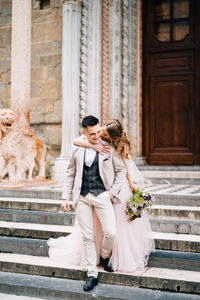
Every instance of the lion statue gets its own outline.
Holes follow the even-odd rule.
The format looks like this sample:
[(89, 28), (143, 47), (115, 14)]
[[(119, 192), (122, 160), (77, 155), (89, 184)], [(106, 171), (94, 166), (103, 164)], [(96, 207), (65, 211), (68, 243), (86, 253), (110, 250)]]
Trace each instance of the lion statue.
[(44, 158), (45, 154), (45, 150), (42, 143), (40, 139), (34, 136), (34, 132), (29, 126), (23, 127), (20, 125), (19, 116), (14, 110), (10, 109), (0, 109), (0, 179), (4, 179), (7, 175), (10, 182), (37, 179), (45, 179), (45, 163)]

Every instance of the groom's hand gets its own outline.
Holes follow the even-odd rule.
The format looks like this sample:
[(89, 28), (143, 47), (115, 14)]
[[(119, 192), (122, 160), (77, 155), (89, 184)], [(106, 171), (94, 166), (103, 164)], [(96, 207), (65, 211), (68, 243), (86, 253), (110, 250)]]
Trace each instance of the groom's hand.
[(62, 202), (61, 206), (63, 209), (63, 210), (67, 212), (70, 211), (70, 207), (69, 200), (63, 199)]

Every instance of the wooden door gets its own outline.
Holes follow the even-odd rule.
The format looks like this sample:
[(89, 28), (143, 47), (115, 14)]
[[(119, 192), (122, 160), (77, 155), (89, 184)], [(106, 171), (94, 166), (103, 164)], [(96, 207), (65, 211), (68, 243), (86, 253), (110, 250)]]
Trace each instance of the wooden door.
[(143, 153), (148, 163), (153, 164), (191, 164), (200, 163), (200, 0), (144, 0), (143, 3)]

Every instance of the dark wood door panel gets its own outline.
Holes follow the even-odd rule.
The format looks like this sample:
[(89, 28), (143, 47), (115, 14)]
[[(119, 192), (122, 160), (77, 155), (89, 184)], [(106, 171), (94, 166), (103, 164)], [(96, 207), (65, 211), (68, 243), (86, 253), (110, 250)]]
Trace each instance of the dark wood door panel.
[(157, 154), (149, 154), (146, 158), (146, 159), (149, 164), (156, 165), (191, 165), (195, 163), (193, 154), (175, 153), (170, 155), (166, 153), (161, 153)]
[(150, 145), (150, 154), (157, 154), (165, 152), (169, 155), (175, 153), (187, 153), (191, 155), (194, 153), (194, 117), (192, 113), (194, 111), (193, 98), (193, 80), (192, 76), (167, 76), (169, 77), (155, 78), (151, 78), (150, 87), (150, 97), (151, 101), (149, 115), (150, 124), (149, 129), (149, 134), (151, 142)]
[(165, 74), (163, 75), (170, 74), (174, 74), (178, 73), (181, 74), (191, 72), (195, 71), (194, 70), (194, 51), (190, 50), (188, 51), (168, 52), (160, 53), (156, 53), (152, 54), (152, 56), (150, 64), (150, 70), (149, 70), (152, 75), (158, 75)]
[(147, 161), (151, 164), (191, 164), (200, 163), (200, 0), (143, 0), (143, 153)]

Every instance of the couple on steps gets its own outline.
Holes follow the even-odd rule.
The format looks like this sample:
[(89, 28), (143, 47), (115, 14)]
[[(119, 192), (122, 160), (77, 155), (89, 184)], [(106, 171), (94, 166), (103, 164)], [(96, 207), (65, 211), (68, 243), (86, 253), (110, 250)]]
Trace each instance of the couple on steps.
[[(75, 210), (78, 225), (76, 230), (70, 235), (64, 238), (52, 239), (48, 241), (50, 257), (55, 260), (63, 260), (64, 265), (68, 266), (77, 265), (86, 265), (88, 278), (83, 287), (84, 291), (91, 291), (98, 282), (98, 273), (97, 264), (102, 265), (105, 271), (110, 272), (117, 271), (132, 272), (138, 269), (143, 269), (147, 262), (149, 255), (154, 248), (154, 244), (149, 235), (151, 230), (146, 209), (141, 218), (129, 222), (125, 213), (127, 199), (129, 199), (134, 188), (143, 185), (143, 179), (131, 157), (130, 141), (124, 131), (122, 126), (118, 120), (109, 120), (101, 129), (98, 119), (93, 116), (87, 116), (82, 121), (82, 132), (83, 136), (77, 138), (74, 142), (67, 170), (62, 198), (62, 206), (65, 212), (70, 211), (69, 199), (73, 196), (73, 206)], [(61, 256), (65, 250), (64, 257)]]

